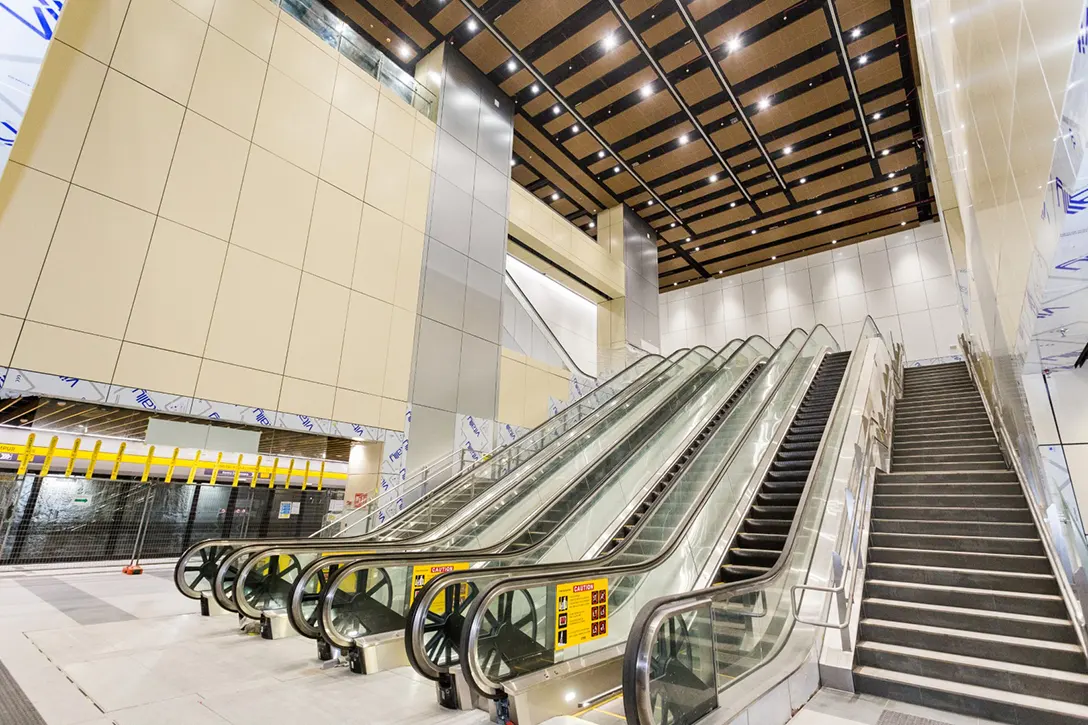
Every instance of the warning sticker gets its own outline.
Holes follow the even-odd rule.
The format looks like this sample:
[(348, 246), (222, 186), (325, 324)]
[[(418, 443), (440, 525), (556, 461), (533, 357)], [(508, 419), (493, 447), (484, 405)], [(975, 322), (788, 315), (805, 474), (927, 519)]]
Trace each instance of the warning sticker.
[[(427, 582), (439, 575), (454, 571), (461, 571), (469, 569), (469, 562), (457, 562), (459, 563), (439, 564), (434, 565), (428, 564), (414, 566), (412, 574), (412, 591), (410, 604), (414, 602), (417, 595)], [(442, 615), (445, 611), (445, 597), (438, 596), (431, 604), (430, 611)], [(464, 582), (461, 586), (461, 597), (467, 596), (468, 585)]]
[(556, 650), (580, 644), (604, 637), (608, 634), (607, 618), (608, 598), (608, 579), (603, 578), (587, 581), (562, 584), (556, 586), (557, 607), (556, 620)]

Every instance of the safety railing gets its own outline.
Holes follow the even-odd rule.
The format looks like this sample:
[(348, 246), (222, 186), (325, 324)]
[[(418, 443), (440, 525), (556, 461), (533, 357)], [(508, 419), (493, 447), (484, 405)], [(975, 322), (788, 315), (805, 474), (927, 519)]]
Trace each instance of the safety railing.
[(285, 12), (298, 20), (322, 40), (355, 65), (390, 89), (406, 102), (432, 120), (436, 120), (437, 106), (435, 96), (349, 26), (338, 18), (318, 0), (272, 0)]
[[(1079, 645), (1088, 659), (1088, 630), (1086, 626), (1085, 610), (1088, 605), (1088, 546), (1078, 513), (1072, 510), (1059, 489), (1040, 467), (1034, 434), (1028, 420), (1016, 414), (1015, 406), (1003, 405), (991, 358), (979, 352), (962, 333), (958, 339), (969, 373), (980, 392), (987, 415), (997, 435), (1000, 448), (1007, 464), (1016, 471), (1059, 588), (1072, 616)], [(1026, 404), (1021, 397), (1020, 404), (1025, 409)]]
[[(779, 656), (797, 633), (794, 626), (800, 624), (807, 633), (845, 621), (845, 596), (839, 600), (839, 621), (798, 616), (796, 591), (807, 581), (827, 511), (840, 509), (831, 504), (830, 496), (838, 476), (839, 461), (866, 364), (862, 354), (871, 339), (881, 337), (872, 320), (867, 318), (831, 413), (782, 554), (770, 572), (748, 581), (653, 600), (645, 605), (632, 625), (624, 660), (624, 702), (628, 720), (644, 725), (674, 723), (695, 723), (723, 705), (723, 693)], [(844, 529), (863, 519), (857, 497), (865, 490), (864, 480), (848, 485), (844, 507), (854, 506), (854, 515), (845, 517)], [(832, 587), (813, 586), (814, 591), (825, 592), (823, 606), (826, 611), (842, 583), (836, 581)], [(795, 641), (790, 651), (809, 653), (812, 643), (810, 638), (801, 646)], [(848, 540), (844, 551), (853, 552), (862, 543)], [(853, 477), (864, 468), (856, 460), (850, 470)], [(869, 435), (882, 420), (861, 428)], [(892, 391), (892, 381), (883, 378), (884, 391)]]
[(208, 483), (170, 484), (159, 481), (118, 480), (96, 477), (27, 474), (0, 478), (0, 503), (5, 507), (0, 530), (0, 565), (14, 565), (125, 561), (136, 571), (141, 560), (178, 556), (195, 541), (213, 536), (222, 538), (308, 536), (319, 531), (335, 501), (342, 501), (343, 491), (218, 485)]

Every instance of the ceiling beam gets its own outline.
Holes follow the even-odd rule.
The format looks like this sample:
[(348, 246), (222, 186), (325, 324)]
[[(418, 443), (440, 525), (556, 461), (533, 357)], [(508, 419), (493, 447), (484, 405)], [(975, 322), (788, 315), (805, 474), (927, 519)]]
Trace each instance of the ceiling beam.
[(847, 85), (848, 92), (855, 105), (855, 112), (870, 158), (876, 160), (876, 153), (871, 138), (854, 73), (843, 35), (841, 26), (833, 0), (825, 0), (824, 11), (830, 29), (838, 47), (838, 57)]

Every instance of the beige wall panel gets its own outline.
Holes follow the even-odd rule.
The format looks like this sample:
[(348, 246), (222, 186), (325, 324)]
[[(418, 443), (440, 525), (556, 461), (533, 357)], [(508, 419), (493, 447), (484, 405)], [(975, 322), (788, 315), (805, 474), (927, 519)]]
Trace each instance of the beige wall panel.
[(317, 178), (257, 146), (252, 146), (249, 157), (231, 239), (232, 243), (267, 256), (298, 269), (302, 268), (316, 190)]
[(105, 64), (109, 63), (118, 39), (129, 5), (129, 0), (93, 0), (89, 2), (76, 0), (66, 3), (55, 33), (55, 38)]
[(419, 290), (425, 238), (423, 233), (405, 225), (402, 232), (400, 253), (397, 267), (394, 303), (399, 308), (413, 312), (417, 310), (419, 302)]
[(412, 312), (393, 307), (383, 390), (383, 396), (405, 401), (408, 396), (413, 351), (416, 315)]
[(299, 84), (319, 97), (326, 102), (332, 102), (333, 88), (338, 64), (336, 56), (324, 52), (307, 38), (303, 34), (313, 37), (312, 31), (304, 28), (300, 32), (281, 21), (276, 34), (271, 53), (270, 65), (282, 71)]
[(357, 292), (351, 292), (347, 323), (339, 370), (338, 387), (380, 395), (383, 389), (386, 360), (385, 352), (388, 347), (392, 314), (392, 305)]
[(32, 301), (28, 317), (37, 321), (121, 339), (125, 331), (155, 219), (152, 215), (95, 193), (73, 186), (69, 192)]
[(117, 385), (165, 392), (188, 396), (192, 396), (195, 390), (201, 362), (199, 357), (187, 355), (128, 342), (123, 342), (112, 382)]
[(397, 219), (403, 219), (409, 171), (409, 159), (408, 155), (380, 137), (375, 135), (373, 143), (368, 174), (368, 179), (380, 179), (380, 183), (368, 184), (364, 201)]
[(325, 137), (325, 144), (319, 174), (321, 178), (360, 199), (365, 198), (373, 133), (336, 108), (331, 109)]
[(382, 398), (379, 424), (381, 427), (393, 430), (401, 430), (404, 428), (407, 405), (405, 401), (398, 400), (387, 398)]
[(27, 311), (68, 189), (68, 183), (10, 161), (0, 178), (0, 246), (4, 251), (5, 263), (12, 269), (21, 271), (17, 274), (9, 274), (0, 289), (0, 313), (23, 317)]
[(265, 61), (269, 58), (277, 24), (276, 16), (271, 14), (260, 6), (260, 0), (217, 0), (211, 17), (211, 26), (218, 30)]
[(412, 144), (412, 155), (413, 159), (428, 169), (432, 168), (434, 153), (434, 147), (436, 135), (436, 127), (430, 120), (417, 116)]
[(380, 418), (381, 397), (344, 389), (336, 388), (333, 412), (333, 419), (354, 422), (360, 424), (378, 426)]
[(228, 244), (217, 239), (161, 218), (155, 226), (125, 338), (148, 345), (200, 356), (204, 350)]
[(335, 391), (335, 387), (289, 377), (284, 377), (277, 410), (293, 413), (328, 418), (332, 418)]
[(374, 130), (375, 120), (380, 93), (377, 81), (341, 59), (334, 86), (333, 105), (367, 128)]
[(352, 278), (363, 206), (361, 201), (325, 182), (319, 180), (309, 232), (304, 267), (305, 271), (344, 286), (350, 286)]
[(254, 142), (314, 175), (319, 173), (330, 106), (320, 98), (278, 70), (270, 67), (266, 77), (254, 134)]
[(201, 398), (275, 410), (278, 402), (282, 376), (256, 370), (206, 359), (202, 363), (197, 385), (196, 395)]
[(216, 0), (173, 0), (181, 6), (198, 17), (206, 23), (209, 23)]
[(189, 102), (189, 108), (234, 132), (248, 139), (252, 138), (267, 69), (266, 63), (226, 36), (211, 27), (206, 36)]
[(427, 216), (429, 211), (431, 171), (419, 163), (413, 160), (410, 165), (406, 193), (404, 217), (405, 223), (422, 233), (426, 231)]
[(401, 222), (380, 210), (366, 204), (363, 209), (352, 287), (356, 290), (389, 303), (394, 301), (397, 273), (397, 267), (403, 226)]
[(294, 315), (285, 373), (290, 376), (332, 385), (336, 385), (349, 299), (349, 290), (320, 278), (303, 273)]
[(0, 364), (5, 366), (9, 365), (20, 333), (24, 322), (22, 318), (11, 317), (4, 315), (0, 315)]
[[(109, 381), (112, 377), (120, 345), (119, 341), (104, 337), (39, 323), (27, 320), (24, 324), (11, 363), (16, 368), (76, 377), (98, 381)], [(78, 351), (78, 355), (73, 355), (73, 351)]]
[(207, 28), (207, 23), (171, 0), (139, 0), (130, 5), (110, 66), (182, 104), (188, 101)]
[(379, 99), (375, 123), (375, 132), (381, 137), (406, 154), (413, 154), (413, 147), (414, 116), (410, 108), (401, 101), (391, 98), (388, 94), (382, 93)]

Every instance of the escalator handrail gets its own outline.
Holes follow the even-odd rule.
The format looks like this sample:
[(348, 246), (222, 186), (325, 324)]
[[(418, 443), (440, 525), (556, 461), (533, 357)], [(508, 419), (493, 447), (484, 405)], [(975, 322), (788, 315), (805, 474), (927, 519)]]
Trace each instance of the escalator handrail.
[[(640, 725), (654, 723), (649, 695), (649, 667), (656, 634), (664, 622), (673, 617), (710, 606), (717, 600), (729, 599), (764, 590), (767, 584), (778, 579), (787, 568), (805, 510), (810, 500), (813, 488), (811, 484), (820, 467), (821, 458), (830, 451), (829, 440), (826, 434), (822, 436), (781, 554), (771, 569), (757, 577), (733, 584), (721, 584), (690, 592), (664, 596), (646, 603), (635, 618), (630, 629), (623, 664), (623, 687), (625, 712)], [(849, 405), (854, 396), (846, 394), (848, 389), (856, 387), (858, 380), (850, 387), (851, 377), (863, 362), (855, 349), (844, 373), (832, 408), (828, 416), (826, 430), (830, 428), (843, 405)], [(841, 439), (834, 447), (834, 453), (838, 456), (842, 443)], [(870, 315), (865, 318), (875, 326)]]
[(505, 284), (543, 333), (549, 344), (570, 371), (584, 378), (594, 380), (595, 376), (589, 374), (582, 370), (547, 322), (536, 308), (509, 271), (505, 271)]
[[(185, 568), (190, 558), (199, 550), (210, 547), (228, 547), (235, 549), (249, 546), (272, 545), (304, 545), (318, 543), (311, 539), (294, 537), (285, 539), (247, 539), (215, 538), (202, 540), (189, 546), (179, 558), (174, 570), (174, 584), (184, 596), (196, 598), (189, 594), (184, 583)], [(591, 417), (608, 403), (631, 390), (637, 390), (653, 378), (652, 373), (668, 361), (667, 357), (655, 356), (661, 358), (625, 387), (618, 391), (573, 425), (572, 429)], [(415, 509), (439, 493), (449, 491), (450, 487), (466, 480), (479, 467), (489, 462), (493, 463), (499, 452), (485, 459), (474, 463), (445, 484), (427, 492), (410, 507)], [(554, 424), (562, 414), (550, 417), (516, 440), (500, 448), (501, 453), (519, 444), (524, 444), (545, 427)], [(339, 542), (366, 542), (395, 523), (404, 521), (399, 515), (391, 519), (375, 530), (359, 536), (335, 537)], [(598, 390), (612, 383), (638, 365), (643, 363), (645, 357), (635, 361), (594, 389)], [(528, 463), (549, 446), (544, 446), (523, 463)], [(713, 351), (704, 346), (695, 346), (690, 350), (705, 349), (713, 355)], [(407, 537), (403, 542), (416, 537)]]
[[(524, 520), (517, 530), (501, 542), (494, 545), (473, 550), (435, 552), (431, 551), (409, 552), (391, 557), (387, 554), (383, 556), (352, 557), (344, 566), (337, 571), (336, 578), (331, 581), (322, 598), (321, 630), (327, 641), (344, 648), (352, 643), (331, 631), (324, 612), (344, 579), (359, 570), (416, 563), (440, 564), (445, 563), (460, 563), (474, 559), (476, 563), (494, 561), (524, 556), (534, 550), (549, 543), (550, 534), (528, 547), (504, 554), (495, 554), (520, 535), (554, 504), (555, 497), (540, 503), (524, 516)], [(753, 335), (730, 352), (717, 370), (722, 369), (746, 348), (748, 342), (757, 338), (769, 345), (761, 336)], [(579, 480), (618, 446), (622, 445), (622, 440), (599, 455), (594, 461), (585, 466), (575, 480)], [(291, 599), (291, 608), (301, 607), (303, 577), (300, 576), (292, 590)], [(652, 408), (621, 437), (625, 441), (645, 420), (657, 413), (657, 408)], [(682, 387), (719, 357), (719, 353), (692, 372), (687, 381), (682, 381), (678, 387)], [(692, 396), (699, 394), (713, 380), (713, 375), (693, 392)], [(567, 519), (578, 511), (573, 507), (560, 521), (555, 530)], [(757, 364), (757, 360), (745, 369), (744, 376)], [(293, 622), (297, 619), (298, 611), (289, 616)], [(666, 425), (671, 416), (661, 422), (658, 428)], [(311, 573), (313, 564), (306, 569)], [(422, 593), (415, 599), (422, 600)], [(566, 491), (560, 491), (557, 496), (561, 495)], [(601, 483), (611, 479), (611, 475)], [(743, 380), (743, 374), (737, 384)]]
[[(547, 586), (580, 579), (591, 573), (596, 578), (650, 571), (669, 558), (680, 544), (690, 524), (701, 512), (715, 485), (707, 485), (676, 527), (658, 554), (651, 558), (636, 563), (609, 566), (604, 563), (619, 555), (622, 549), (598, 560), (511, 568), (507, 577), (480, 593), (463, 617), (468, 624), (463, 633), (461, 653), (473, 652), (478, 641), (481, 627), (481, 609), (485, 610), (495, 598), (506, 592), (538, 586)], [(752, 419), (737, 436), (737, 441), (717, 465), (709, 480), (715, 482), (728, 467), (740, 446), (760, 420), (760, 415), (776, 394), (800, 357), (808, 340), (820, 329), (830, 335), (823, 325), (817, 325), (798, 348), (794, 358)], [(471, 689), (490, 697), (502, 689), (500, 684), (491, 682), (484, 673), (478, 670), (475, 658), (468, 656), (461, 662), (462, 672)], [(806, 390), (826, 349), (821, 348), (813, 359), (815, 363), (810, 365), (803, 382)], [(445, 574), (430, 581), (429, 586), (441, 586), (454, 577), (450, 574)], [(801, 402), (802, 394), (789, 409), (787, 420), (791, 420)]]

